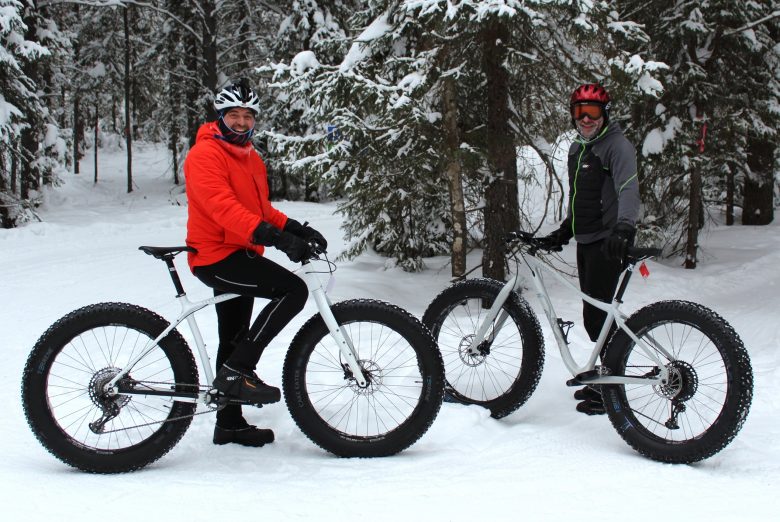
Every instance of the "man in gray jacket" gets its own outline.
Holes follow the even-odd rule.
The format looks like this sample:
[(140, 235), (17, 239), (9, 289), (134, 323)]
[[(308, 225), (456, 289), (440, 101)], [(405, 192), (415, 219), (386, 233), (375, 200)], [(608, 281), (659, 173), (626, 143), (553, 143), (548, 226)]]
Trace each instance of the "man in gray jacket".
[[(598, 84), (586, 84), (578, 87), (571, 96), (570, 109), (572, 120), (579, 135), (570, 148), (568, 158), (569, 185), (568, 214), (558, 230), (547, 236), (552, 246), (563, 246), (573, 237), (577, 240), (577, 263), (580, 288), (587, 295), (605, 302), (612, 301), (623, 265), (627, 249), (633, 242), (640, 204), (635, 147), (625, 138), (619, 124), (609, 121), (610, 97), (606, 90)], [(577, 410), (591, 415), (604, 413), (601, 395), (597, 387), (587, 386), (575, 392), (575, 398), (582, 401), (577, 406)], [(584, 302), (583, 319), (585, 328), (591, 340), (596, 341), (606, 318), (606, 313)]]

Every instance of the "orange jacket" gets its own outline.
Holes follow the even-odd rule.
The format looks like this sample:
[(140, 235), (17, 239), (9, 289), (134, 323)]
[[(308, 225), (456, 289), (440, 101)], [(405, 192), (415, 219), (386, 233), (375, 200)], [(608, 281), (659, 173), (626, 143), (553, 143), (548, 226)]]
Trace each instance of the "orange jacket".
[(250, 249), (262, 254), (265, 247), (250, 243), (251, 235), (261, 221), (265, 221), (280, 229), (286, 224), (287, 216), (273, 207), (269, 200), (269, 192), (265, 165), (250, 142), (243, 146), (232, 145), (214, 136), (221, 134), (215, 121), (200, 126), (195, 144), (189, 152), (184, 163), (184, 170), (188, 202), (187, 245), (197, 249), (198, 253), (187, 255), (190, 268), (216, 263), (237, 250)]

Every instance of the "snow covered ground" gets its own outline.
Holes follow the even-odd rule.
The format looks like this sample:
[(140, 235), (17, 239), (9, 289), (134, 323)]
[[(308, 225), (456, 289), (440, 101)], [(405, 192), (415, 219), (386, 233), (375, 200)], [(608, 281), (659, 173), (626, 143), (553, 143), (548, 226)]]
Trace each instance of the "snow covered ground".
[[(40, 215), (44, 221), (13, 230), (0, 230), (0, 294), (4, 306), (0, 319), (0, 344), (5, 361), (0, 367), (0, 395), (4, 409), (0, 443), (0, 512), (5, 520), (229, 520), (236, 516), (252, 520), (558, 520), (565, 516), (604, 520), (679, 518), (687, 520), (777, 520), (773, 498), (780, 482), (780, 284), (776, 268), (780, 263), (780, 226), (715, 228), (703, 238), (704, 259), (700, 268), (689, 272), (674, 262), (650, 263), (651, 277), (633, 282), (625, 309), (629, 311), (654, 300), (673, 298), (693, 300), (713, 308), (733, 324), (750, 352), (756, 378), (753, 407), (743, 430), (731, 445), (711, 459), (691, 466), (665, 465), (642, 458), (621, 440), (606, 417), (588, 417), (576, 412), (571, 390), (563, 384), (568, 377), (548, 328), (544, 325), (547, 359), (540, 386), (524, 408), (498, 422), (480, 408), (445, 404), (430, 431), (410, 449), (395, 457), (369, 460), (338, 459), (316, 447), (297, 429), (282, 403), (246, 413), (250, 422), (274, 428), (278, 441), (261, 449), (212, 445), (213, 418), (198, 416), (180, 443), (160, 461), (137, 473), (114, 476), (87, 475), (67, 467), (46, 453), (29, 430), (22, 411), (19, 390), (24, 361), (39, 335), (58, 318), (81, 305), (108, 300), (134, 302), (173, 318), (178, 310), (169, 280), (161, 263), (137, 251), (138, 245), (183, 245), (186, 217), (183, 196), (172, 190), (165, 151), (142, 144), (135, 146), (135, 192), (126, 196), (123, 156), (103, 153), (99, 185), (92, 185), (91, 158), (83, 162), (83, 174), (66, 176), (66, 185), (49, 194)], [(449, 270), (444, 257), (428, 260), (428, 270), (416, 275), (385, 267), (384, 259), (367, 253), (353, 262), (340, 262), (332, 298), (372, 297), (397, 303), (420, 317), (431, 299), (449, 283)], [(278, 208), (301, 221), (308, 220), (326, 235), (335, 254), (344, 246), (334, 205), (279, 201)], [(311, 303), (264, 354), (259, 374), (279, 386), (284, 353), (296, 330), (315, 310)], [(580, 316), (580, 303), (552, 285), (559, 316), (577, 321)], [(213, 358), (217, 345), (215, 316), (206, 310), (197, 316)], [(181, 262), (184, 283), (192, 298), (210, 296), (210, 291), (190, 275)], [(571, 331), (572, 346), (590, 347), (580, 326)], [(276, 261), (290, 264), (282, 254), (269, 252)], [(573, 261), (574, 247), (565, 250), (564, 258)]]

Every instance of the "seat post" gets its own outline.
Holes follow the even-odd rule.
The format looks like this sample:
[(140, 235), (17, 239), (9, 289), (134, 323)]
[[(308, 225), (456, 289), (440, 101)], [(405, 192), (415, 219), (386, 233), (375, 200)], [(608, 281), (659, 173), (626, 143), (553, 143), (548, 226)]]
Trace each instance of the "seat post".
[(623, 278), (622, 279), (615, 295), (614, 300), (622, 304), (623, 302), (622, 300), (627, 288), (630, 279), (633, 273), (634, 268), (634, 264), (629, 262), (626, 267)]
[(178, 298), (187, 295), (183, 288), (183, 286), (173, 261), (173, 255), (166, 255), (161, 258), (165, 261), (168, 268), (169, 273), (172, 280), (177, 293), (176, 297)]

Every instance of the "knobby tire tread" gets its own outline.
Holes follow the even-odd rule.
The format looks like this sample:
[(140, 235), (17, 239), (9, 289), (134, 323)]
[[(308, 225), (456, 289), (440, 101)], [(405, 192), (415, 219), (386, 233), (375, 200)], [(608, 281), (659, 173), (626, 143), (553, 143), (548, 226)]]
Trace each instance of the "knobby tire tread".
[[(628, 327), (638, 335), (656, 325), (668, 323), (681, 323), (695, 326), (713, 342), (723, 359), (728, 377), (727, 398), (722, 411), (713, 424), (700, 437), (685, 441), (668, 441), (652, 434), (634, 418), (626, 398), (623, 385), (603, 385), (605, 408), (614, 427), (625, 441), (639, 453), (651, 459), (663, 462), (687, 464), (697, 462), (715, 455), (727, 446), (737, 435), (746, 420), (752, 400), (753, 388), (753, 377), (749, 355), (740, 337), (731, 325), (715, 312), (699, 304), (686, 301), (673, 300), (653, 303), (635, 312), (627, 322)], [(624, 371), (627, 357), (634, 347), (633, 343), (623, 331), (617, 331), (608, 345), (604, 363), (613, 373), (620, 374)]]
[[(110, 325), (123, 326), (146, 333), (152, 340), (170, 324), (164, 318), (149, 310), (132, 304), (113, 302), (107, 302), (86, 306), (69, 313), (50, 326), (38, 340), (28, 358), (24, 369), (21, 388), (23, 408), (29, 426), (40, 443), (56, 458), (69, 465), (89, 473), (120, 473), (133, 471), (145, 467), (168, 453), (182, 437), (191, 423), (191, 418), (160, 424), (160, 429), (138, 444), (119, 450), (97, 450), (81, 446), (59, 428), (51, 415), (46, 396), (46, 383), (49, 370), (55, 358), (74, 337), (92, 329)], [(182, 335), (175, 329), (158, 343), (168, 357), (177, 382), (198, 386), (198, 373), (193, 355)], [(197, 406), (192, 403), (174, 402), (169, 417), (193, 414)]]
[[(459, 393), (450, 393), (450, 397), (457, 402), (478, 405), (489, 409), (493, 418), (499, 419), (509, 415), (526, 403), (535, 390), (541, 378), (545, 356), (543, 335), (538, 319), (527, 301), (516, 292), (511, 292), (503, 308), (509, 312), (509, 317), (515, 324), (523, 339), (523, 352), (520, 373), (512, 386), (504, 393), (493, 399), (485, 401), (472, 399)], [(489, 278), (476, 278), (458, 282), (443, 290), (430, 304), (424, 314), (423, 321), (436, 340), (447, 314), (459, 303), (470, 298), (479, 298), (488, 299), (491, 306), (505, 284)], [(452, 389), (448, 383), (448, 389)]]
[(435, 420), (442, 403), (444, 391), (444, 374), (441, 356), (431, 335), (419, 320), (400, 307), (381, 301), (369, 299), (355, 299), (340, 302), (332, 306), (332, 311), (339, 325), (349, 322), (375, 322), (387, 326), (408, 340), (416, 353), (418, 366), (422, 366), (424, 392), (414, 411), (400, 426), (381, 436), (360, 437), (342, 433), (324, 422), (313, 407), (305, 390), (305, 376), (307, 361), (320, 339), (330, 335), (322, 318), (318, 313), (311, 317), (296, 334), (285, 359), (283, 371), (283, 389), (287, 407), (292, 417), (303, 433), (318, 446), (339, 457), (359, 457), (366, 458), (392, 456), (411, 446), (423, 436)]

